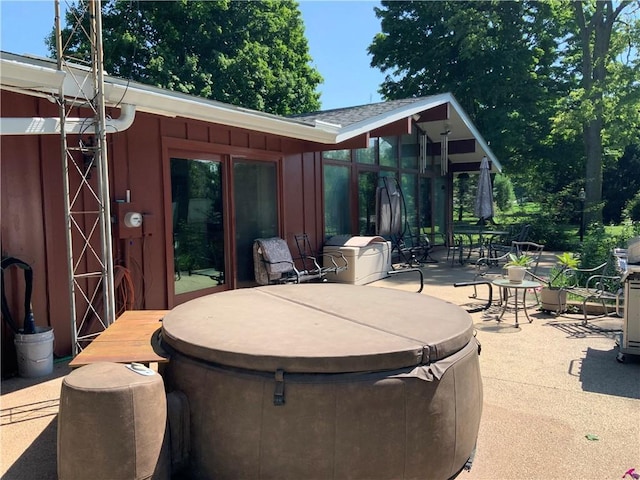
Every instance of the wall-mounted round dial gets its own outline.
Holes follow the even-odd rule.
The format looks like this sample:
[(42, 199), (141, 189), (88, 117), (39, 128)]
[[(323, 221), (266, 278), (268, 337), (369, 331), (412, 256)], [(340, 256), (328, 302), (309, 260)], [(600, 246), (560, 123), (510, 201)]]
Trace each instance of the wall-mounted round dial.
[(141, 213), (137, 212), (127, 212), (124, 217), (124, 223), (126, 227), (133, 228), (137, 228), (141, 226), (143, 221), (143, 217)]

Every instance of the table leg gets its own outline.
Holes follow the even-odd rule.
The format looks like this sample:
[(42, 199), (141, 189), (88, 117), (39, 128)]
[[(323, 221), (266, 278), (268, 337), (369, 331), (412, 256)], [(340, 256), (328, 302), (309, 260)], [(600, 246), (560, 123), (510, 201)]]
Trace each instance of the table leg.
[(508, 289), (506, 288), (501, 288), (503, 300), (502, 301), (502, 310), (499, 316), (497, 316), (497, 321), (500, 322), (505, 313), (507, 309), (508, 303)]
[(532, 323), (532, 319), (529, 316), (527, 309), (526, 301), (526, 297), (527, 289), (524, 289), (523, 298), (523, 309), (526, 317), (529, 323)]
[[(506, 287), (501, 288), (502, 296), (502, 310), (499, 316), (497, 316), (497, 321), (500, 322), (508, 308), (509, 293), (509, 289), (510, 288)], [(515, 327), (519, 328), (518, 311), (519, 306), (518, 301), (518, 292), (515, 288), (514, 299), (514, 305)], [(526, 304), (524, 301), (525, 299), (523, 298), (523, 307), (526, 316), (531, 324), (531, 320), (526, 309)]]

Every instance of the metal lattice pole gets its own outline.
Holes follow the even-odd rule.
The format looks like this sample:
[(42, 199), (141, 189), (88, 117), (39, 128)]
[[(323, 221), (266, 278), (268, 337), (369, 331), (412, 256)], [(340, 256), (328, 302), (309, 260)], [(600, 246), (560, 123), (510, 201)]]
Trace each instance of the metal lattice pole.
[[(74, 356), (93, 338), (106, 329), (115, 319), (115, 309), (108, 163), (106, 137), (106, 118), (104, 98), (103, 58), (101, 26), (101, 6), (98, 0), (76, 3), (77, 10), (72, 10), (75, 22), (69, 27), (70, 36), (64, 40), (62, 32), (59, 0), (55, 0), (56, 18), (56, 44), (58, 69), (67, 74), (59, 93), (59, 103), (61, 150), (63, 166), (63, 181), (70, 294), (72, 346)], [(71, 109), (90, 109), (91, 114), (79, 135), (68, 136), (65, 120), (70, 116)], [(86, 40), (90, 46), (90, 59), (67, 55), (75, 40)], [(90, 62), (90, 83), (85, 70), (77, 67)], [(87, 15), (89, 20), (87, 29), (86, 21)], [(92, 176), (95, 168), (97, 175)]]

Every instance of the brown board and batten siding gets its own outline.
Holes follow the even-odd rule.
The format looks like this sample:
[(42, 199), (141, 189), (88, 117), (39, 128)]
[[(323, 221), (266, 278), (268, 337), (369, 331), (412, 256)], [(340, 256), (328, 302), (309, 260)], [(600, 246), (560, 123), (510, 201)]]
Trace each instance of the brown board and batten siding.
[[(0, 243), (3, 256), (17, 257), (30, 265), (34, 273), (32, 301), (34, 316), (38, 326), (53, 325), (56, 331), (55, 353), (59, 356), (70, 352), (70, 319), (69, 292), (65, 238), (63, 194), (59, 136), (3, 136), (0, 141), (0, 191), (1, 213)], [(58, 113), (56, 105), (44, 99), (10, 93), (3, 91), (0, 100), (0, 114), (4, 117), (56, 117)], [(11, 268), (4, 273), (4, 283), (8, 306), (15, 323), (21, 324), (24, 317), (24, 273), (16, 268)], [(11, 371), (15, 366), (15, 353), (12, 334), (2, 321), (2, 372)]]
[[(166, 184), (167, 154), (174, 148), (254, 159), (275, 158), (279, 166), (280, 231), (294, 249), (294, 234), (308, 232), (315, 248), (322, 244), (322, 180), (321, 157), (319, 153), (300, 153), (309, 146), (303, 142), (222, 125), (137, 112), (132, 126), (126, 131), (107, 135), (111, 203), (125, 199), (128, 191), (130, 199), (146, 217), (143, 238), (118, 239), (114, 234), (114, 263), (128, 266), (136, 288), (136, 309), (166, 309), (173, 305), (169, 286), (168, 249), (173, 247), (166, 227), (172, 213), (166, 211), (167, 194), (170, 202), (170, 185)], [(71, 329), (60, 135), (2, 136), (1, 147), (2, 187), (2, 221), (1, 238), (3, 255), (16, 256), (31, 264), (34, 270), (33, 310), (38, 325), (52, 325), (55, 330), (55, 355), (64, 357), (71, 352)], [(2, 90), (1, 95), (2, 117), (58, 117), (57, 106), (47, 100)], [(5, 276), (9, 308), (17, 319), (22, 319), (23, 286), (22, 273), (14, 269)], [(12, 336), (3, 324), (2, 337), (3, 352), (12, 348)], [(234, 240), (233, 221), (229, 219), (227, 240)], [(89, 111), (73, 112), (79, 116), (90, 116)], [(76, 142), (78, 137), (68, 136), (69, 142)], [(230, 288), (235, 288), (234, 281), (230, 279)], [(120, 115), (115, 109), (113, 117)]]

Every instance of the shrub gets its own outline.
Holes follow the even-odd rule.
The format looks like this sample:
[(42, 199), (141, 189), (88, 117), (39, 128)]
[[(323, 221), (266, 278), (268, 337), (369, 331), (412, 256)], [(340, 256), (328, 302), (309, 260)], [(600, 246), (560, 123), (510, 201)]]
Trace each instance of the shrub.
[(547, 210), (545, 210), (530, 218), (531, 231), (529, 236), (532, 241), (545, 245), (545, 250), (566, 251), (571, 251), (575, 250), (578, 240), (576, 237), (569, 234), (570, 230), (565, 227), (566, 224), (558, 221), (555, 214)]
[(592, 268), (612, 259), (612, 252), (614, 248), (626, 248), (629, 239), (640, 233), (640, 225), (636, 224), (627, 224), (618, 235), (609, 235), (602, 224), (594, 223), (588, 227), (585, 238), (580, 250), (581, 256), (581, 267), (586, 268)]
[(494, 198), (497, 206), (500, 210), (505, 211), (510, 210), (515, 200), (515, 196), (513, 186), (510, 179), (507, 176), (498, 174), (495, 178), (493, 187), (494, 193)]
[(623, 211), (623, 218), (624, 218), (633, 222), (640, 222), (640, 190), (627, 202)]

